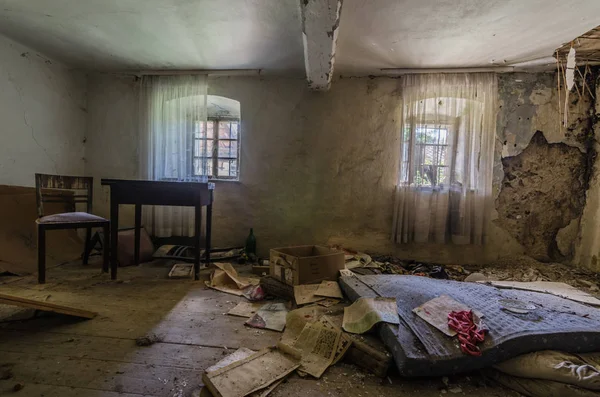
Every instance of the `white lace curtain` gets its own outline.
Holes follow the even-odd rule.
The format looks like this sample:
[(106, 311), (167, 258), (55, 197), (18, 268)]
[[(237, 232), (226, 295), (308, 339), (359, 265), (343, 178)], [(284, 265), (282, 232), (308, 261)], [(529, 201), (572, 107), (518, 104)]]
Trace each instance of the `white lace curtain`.
[(496, 115), (497, 81), (495, 74), (478, 73), (474, 74), (425, 74), (404, 76), (401, 81), (403, 102), (399, 180), (396, 188), (392, 236), (396, 243), (425, 243), (484, 244), (492, 203), (492, 178)]
[[(207, 79), (205, 75), (178, 75), (176, 76), (144, 76), (141, 83), (140, 100), (140, 178), (145, 179), (163, 181), (178, 181), (195, 180), (206, 181), (207, 169), (207, 146), (202, 134), (206, 129), (207, 107)], [(159, 237), (176, 236), (194, 236), (194, 219), (193, 208), (162, 206), (145, 206), (143, 212), (143, 224), (151, 234)]]

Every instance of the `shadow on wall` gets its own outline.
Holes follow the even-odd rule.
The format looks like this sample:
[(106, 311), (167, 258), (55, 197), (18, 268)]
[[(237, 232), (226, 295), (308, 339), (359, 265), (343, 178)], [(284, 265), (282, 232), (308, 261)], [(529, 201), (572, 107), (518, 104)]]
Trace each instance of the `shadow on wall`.
[[(0, 185), (0, 233), (0, 271), (7, 271), (22, 275), (37, 272), (37, 236), (35, 222), (37, 215), (35, 188)], [(57, 230), (47, 232), (47, 267), (48, 267), (79, 258), (83, 250), (83, 242), (78, 236), (76, 230)], [(44, 207), (48, 215), (65, 211), (59, 204), (46, 203)]]

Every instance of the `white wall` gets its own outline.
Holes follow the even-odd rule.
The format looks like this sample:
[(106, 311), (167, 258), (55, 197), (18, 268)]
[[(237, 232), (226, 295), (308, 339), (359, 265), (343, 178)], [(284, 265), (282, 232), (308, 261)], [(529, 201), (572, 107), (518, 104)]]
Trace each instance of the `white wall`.
[(84, 145), (86, 121), (86, 110), (85, 75), (69, 70), (65, 67), (28, 48), (4, 37), (0, 36), (0, 185), (34, 186), (34, 173), (84, 174)]

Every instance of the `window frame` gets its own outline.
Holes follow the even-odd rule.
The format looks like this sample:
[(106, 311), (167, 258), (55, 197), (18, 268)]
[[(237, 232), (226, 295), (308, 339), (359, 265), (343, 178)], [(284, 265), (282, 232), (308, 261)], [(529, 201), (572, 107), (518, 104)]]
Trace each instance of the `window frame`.
[[(241, 161), (241, 119), (237, 117), (211, 117), (206, 120), (206, 122), (213, 122), (213, 138), (208, 138), (208, 134), (206, 134), (206, 138), (197, 138), (194, 134), (193, 138), (192, 159), (192, 168), (191, 172), (193, 177), (197, 177), (204, 176), (195, 173), (194, 161), (197, 159), (201, 160), (205, 158), (200, 154), (196, 153), (196, 142), (200, 141), (212, 141), (213, 143), (211, 155), (206, 157), (208, 159), (212, 159), (212, 170), (211, 175), (207, 175), (209, 181), (240, 181)], [(237, 139), (219, 138), (219, 124), (222, 122), (237, 122), (238, 128), (237, 135)], [(218, 164), (219, 160), (235, 160), (237, 163), (237, 171), (235, 176), (218, 176)], [(221, 141), (237, 142), (237, 148), (236, 157), (219, 157), (219, 145), (217, 144)]]
[[(456, 123), (449, 120), (442, 122), (416, 122), (413, 120), (403, 126), (403, 150), (407, 151), (407, 157), (401, 152), (401, 172), (400, 177), (402, 178), (403, 169), (406, 168), (406, 179), (405, 184), (412, 185), (420, 189), (435, 189), (433, 190), (448, 188), (452, 180), (448, 181), (447, 185), (440, 181), (436, 184), (420, 184), (414, 183), (417, 177), (416, 172), (428, 164), (419, 164), (414, 167), (409, 167), (417, 150), (421, 150), (426, 151), (426, 147), (441, 147), (450, 152), (453, 148), (455, 143), (453, 134), (456, 134)], [(417, 130), (421, 128), (423, 129), (442, 130), (446, 130), (446, 143), (443, 144), (423, 142), (418, 142), (417, 137)], [(430, 164), (438, 169), (442, 168), (453, 169), (452, 164), (455, 160), (455, 156), (445, 153), (446, 163), (442, 164)], [(408, 139), (406, 139), (406, 128), (408, 128)], [(450, 156), (450, 162), (448, 162), (448, 156)]]

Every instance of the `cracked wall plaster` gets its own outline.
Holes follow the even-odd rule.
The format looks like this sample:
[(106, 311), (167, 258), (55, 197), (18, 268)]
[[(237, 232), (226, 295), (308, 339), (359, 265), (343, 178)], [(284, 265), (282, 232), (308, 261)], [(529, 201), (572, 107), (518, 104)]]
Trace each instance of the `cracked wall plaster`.
[(0, 36), (0, 136), (0, 184), (22, 186), (35, 186), (34, 173), (82, 174), (84, 170), (84, 146), (86, 117), (85, 76), (71, 71), (59, 64), (15, 42)]
[[(494, 222), (505, 230), (524, 248), (527, 254), (540, 260), (571, 261), (577, 263), (574, 253), (579, 240), (579, 218), (583, 211), (591, 164), (595, 161), (596, 152), (590, 144), (590, 137), (593, 133), (593, 109), (594, 101), (588, 90), (583, 90), (582, 80), (578, 78), (578, 89), (583, 93), (580, 98), (575, 89), (570, 93), (568, 104), (569, 113), (567, 127), (560, 127), (561, 119), (558, 108), (564, 106), (565, 93), (561, 92), (561, 106), (558, 101), (557, 76), (553, 73), (535, 74), (515, 73), (499, 75), (499, 107), (494, 175), (494, 191), (498, 216)], [(595, 84), (594, 79), (588, 79), (589, 86), (594, 90)]]

